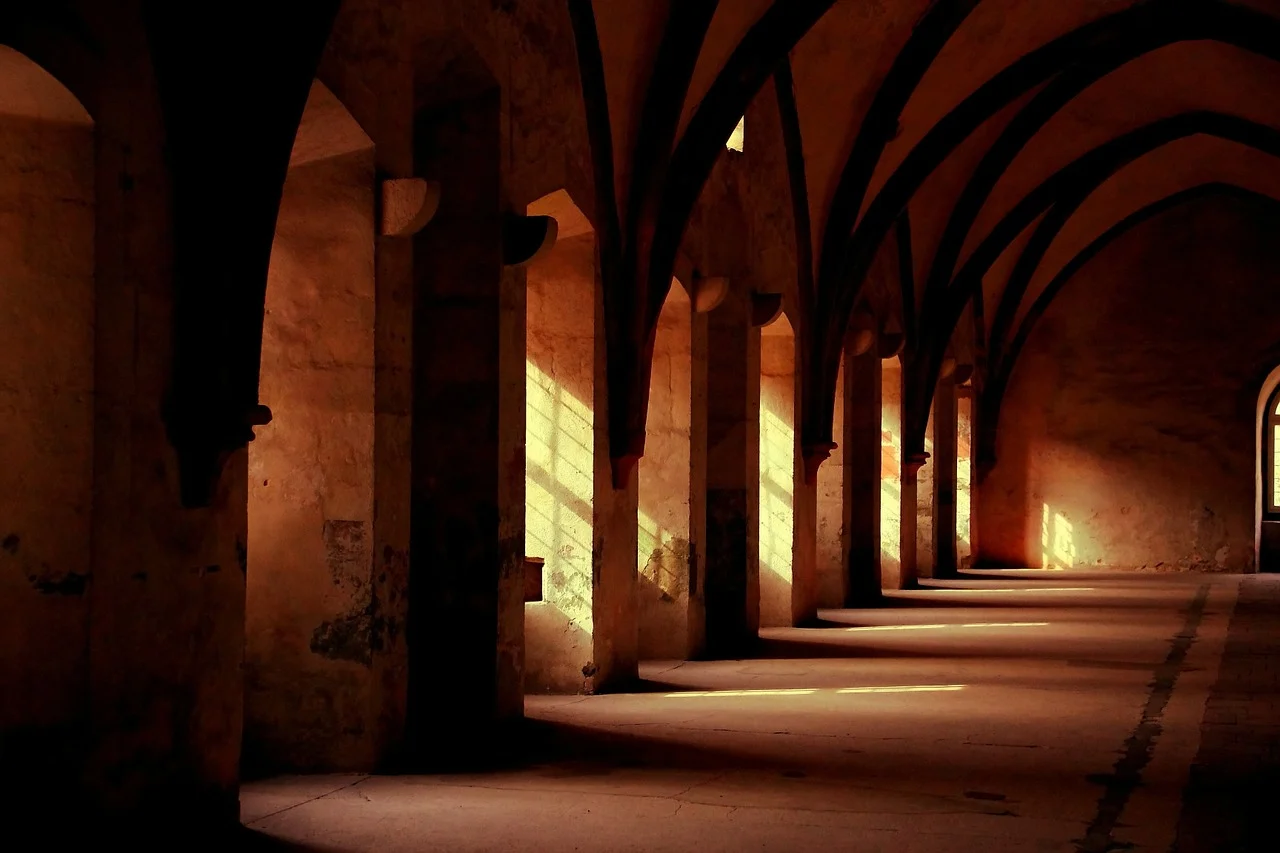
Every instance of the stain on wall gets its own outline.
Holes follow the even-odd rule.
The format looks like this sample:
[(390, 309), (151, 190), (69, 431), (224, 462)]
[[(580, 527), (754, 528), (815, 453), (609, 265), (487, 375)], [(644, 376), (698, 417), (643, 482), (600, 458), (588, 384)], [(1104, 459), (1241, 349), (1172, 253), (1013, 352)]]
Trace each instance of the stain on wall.
[(1255, 404), (1262, 379), (1275, 365), (1280, 334), (1280, 304), (1275, 297), (1280, 258), (1274, 247), (1280, 216), (1258, 201), (1221, 197), (1178, 207), (1136, 227), (1083, 267), (1041, 319), (1011, 378), (997, 441), (998, 462), (978, 494), (979, 559), (986, 564), (1162, 570), (1246, 571), (1252, 567), (1254, 539)]

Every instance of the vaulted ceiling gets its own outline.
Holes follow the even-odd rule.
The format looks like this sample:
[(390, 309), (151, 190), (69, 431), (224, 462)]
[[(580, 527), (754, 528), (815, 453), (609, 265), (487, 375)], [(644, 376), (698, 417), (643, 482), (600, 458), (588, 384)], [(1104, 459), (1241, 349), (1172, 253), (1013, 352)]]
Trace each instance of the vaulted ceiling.
[[(735, 120), (758, 93), (792, 103), (794, 127), (784, 129), (797, 199), (796, 233), (810, 242), (811, 268), (800, 272), (797, 325), (804, 349), (802, 435), (807, 455), (820, 458), (831, 438), (831, 411), (842, 342), (869, 272), (888, 242), (903, 256), (899, 317), (879, 317), (907, 334), (904, 439), (907, 454), (922, 452), (929, 405), (940, 366), (948, 355), (977, 363), (977, 384), (1002, 385), (1030, 327), (1076, 265), (1108, 235), (1165, 204), (1199, 194), (1243, 190), (1275, 198), (1280, 191), (1280, 0), (774, 0), (652, 2), (645, 0), (568, 0), (595, 21), (608, 101), (587, 106), (608, 111), (610, 160), (622, 245), (645, 256), (634, 296), (638, 356), (654, 302), (670, 279), (667, 244), (679, 240), (687, 213), (682, 196), (700, 189)], [(645, 204), (635, 204), (636, 192), (653, 192)]]

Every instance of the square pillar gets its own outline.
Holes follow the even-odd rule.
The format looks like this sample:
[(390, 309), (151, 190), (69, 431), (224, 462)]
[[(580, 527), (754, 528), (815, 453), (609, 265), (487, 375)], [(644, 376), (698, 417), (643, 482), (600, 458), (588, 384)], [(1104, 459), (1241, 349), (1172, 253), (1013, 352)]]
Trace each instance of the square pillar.
[(415, 171), (442, 183), (440, 210), (431, 224), (416, 235), (414, 247), (412, 485), (408, 633), (409, 661), (408, 736), (415, 765), (423, 768), (473, 765), (502, 750), (495, 733), (522, 714), (524, 423), (524, 294), (521, 275), (502, 267), (502, 127), (499, 92), (492, 91), (418, 117)]
[(744, 655), (755, 645), (760, 622), (758, 491), (759, 474), (760, 332), (751, 325), (750, 295), (734, 290), (708, 317), (706, 561), (706, 654), (710, 657), (730, 658)]
[(881, 601), (881, 566), (882, 416), (881, 391), (882, 361), (873, 347), (861, 355), (846, 355), (843, 379), (839, 390), (844, 402), (843, 427), (839, 441), (844, 445), (843, 507), (845, 596), (843, 606), (862, 607), (875, 605)]
[(930, 464), (934, 467), (933, 484), (933, 534), (934, 576), (939, 578), (954, 577), (957, 571), (957, 401), (954, 374), (939, 379), (935, 393), (934, 406), (933, 455)]

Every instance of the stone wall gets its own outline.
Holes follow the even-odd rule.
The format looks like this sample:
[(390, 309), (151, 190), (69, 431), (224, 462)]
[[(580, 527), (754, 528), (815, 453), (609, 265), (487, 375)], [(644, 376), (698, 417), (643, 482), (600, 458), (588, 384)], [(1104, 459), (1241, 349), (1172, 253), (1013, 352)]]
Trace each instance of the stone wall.
[(18, 54), (0, 46), (0, 582), (0, 766), (61, 769), (64, 753), (77, 747), (76, 731), (86, 720), (94, 426), (94, 129), (88, 115), (72, 96), (42, 70)]
[[(317, 129), (318, 114), (343, 107), (317, 85), (300, 131), (280, 210), (267, 287), (260, 397), (273, 411), (273, 423), (261, 429), (249, 452), (249, 529), (246, 625), (246, 697), (245, 770), (367, 770), (374, 760), (370, 665), (382, 629), (375, 615), (372, 582), (374, 363), (374, 167), (372, 146), (344, 111)], [(360, 150), (325, 156), (355, 146)]]
[(1222, 198), (1177, 208), (1142, 224), (1109, 246), (1080, 270), (1041, 319), (1012, 375), (999, 426), (996, 467), (981, 485), (978, 497), (979, 560), (988, 565), (1242, 571), (1252, 568), (1254, 540), (1255, 405), (1262, 380), (1280, 359), (1280, 305), (1274, 297), (1280, 262), (1273, 246), (1280, 218), (1256, 202)]

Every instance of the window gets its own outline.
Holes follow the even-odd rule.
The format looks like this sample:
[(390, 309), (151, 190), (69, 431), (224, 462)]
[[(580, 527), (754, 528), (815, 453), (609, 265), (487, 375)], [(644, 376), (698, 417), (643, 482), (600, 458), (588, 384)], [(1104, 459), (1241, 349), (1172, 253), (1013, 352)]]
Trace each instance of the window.
[(738, 152), (743, 152), (744, 148), (745, 120), (745, 116), (740, 119), (726, 143), (727, 149)]
[(1277, 388), (1268, 403), (1267, 415), (1262, 438), (1264, 461), (1263, 479), (1266, 490), (1266, 515), (1280, 519), (1280, 466), (1276, 463), (1280, 455), (1280, 388)]

